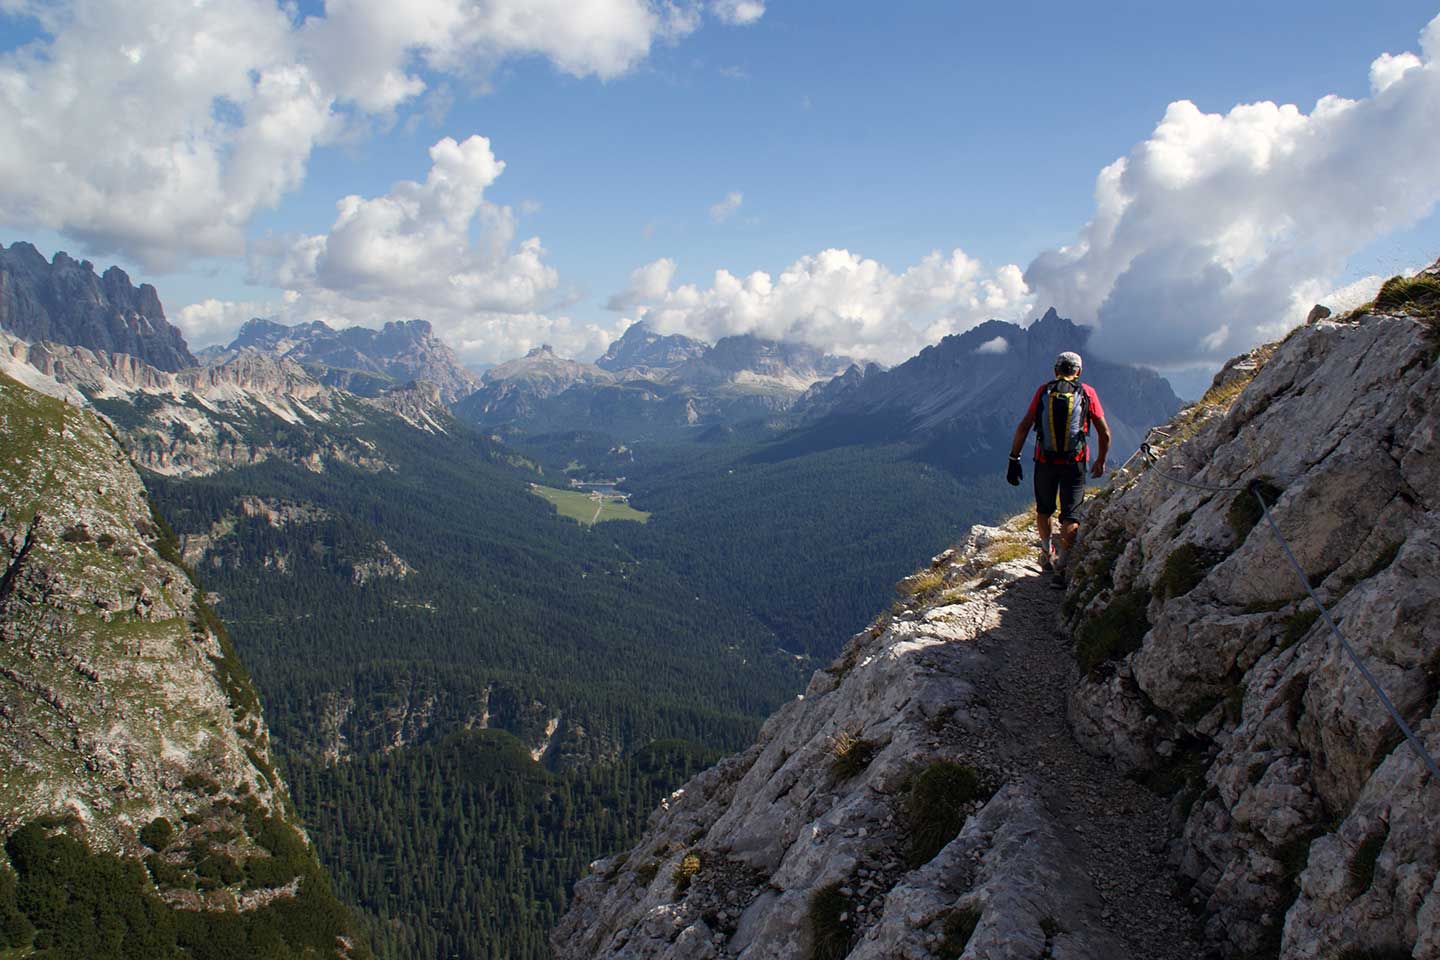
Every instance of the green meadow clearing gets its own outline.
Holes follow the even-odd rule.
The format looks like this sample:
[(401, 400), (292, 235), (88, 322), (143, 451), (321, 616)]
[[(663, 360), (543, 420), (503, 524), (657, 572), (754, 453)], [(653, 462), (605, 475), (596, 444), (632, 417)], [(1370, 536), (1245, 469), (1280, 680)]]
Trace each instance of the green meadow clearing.
[(560, 515), (571, 518), (586, 525), (612, 520), (646, 522), (651, 514), (634, 509), (622, 500), (610, 498), (598, 500), (589, 493), (569, 490), (564, 490), (531, 484), (530, 491), (553, 504)]

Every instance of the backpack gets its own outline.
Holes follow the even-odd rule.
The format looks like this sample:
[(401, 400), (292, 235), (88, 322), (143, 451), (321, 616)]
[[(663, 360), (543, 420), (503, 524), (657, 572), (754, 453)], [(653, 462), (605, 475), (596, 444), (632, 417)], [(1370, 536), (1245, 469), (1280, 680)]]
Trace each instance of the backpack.
[(1088, 395), (1079, 380), (1055, 379), (1043, 389), (1038, 406), (1035, 427), (1040, 451), (1047, 460), (1076, 461), (1085, 459), (1088, 419)]

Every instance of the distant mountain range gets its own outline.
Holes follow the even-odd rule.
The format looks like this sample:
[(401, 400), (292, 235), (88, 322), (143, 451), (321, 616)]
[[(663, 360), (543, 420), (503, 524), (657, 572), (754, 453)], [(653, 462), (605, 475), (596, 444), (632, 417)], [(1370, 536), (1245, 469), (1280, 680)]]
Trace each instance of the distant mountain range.
[[(992, 320), (962, 334), (949, 336), (893, 369), (854, 368), (842, 376), (812, 387), (790, 410), (798, 428), (770, 455), (792, 455), (857, 443), (913, 443), (923, 446), (922, 458), (952, 467), (978, 461), (994, 466), (994, 457), (1007, 454), (1013, 432), (1038, 385), (1051, 377), (1054, 359), (1061, 351), (1084, 351), (1091, 329), (1066, 320), (1052, 308), (1028, 327)], [(1148, 427), (1173, 415), (1182, 404), (1165, 380), (1153, 371), (1086, 357), (1081, 380), (1096, 388), (1105, 410), (1116, 454), (1123, 457), (1137, 449)]]
[(723, 338), (713, 345), (681, 335), (660, 336), (642, 322), (631, 325), (595, 364), (559, 358), (548, 345), (485, 372), (483, 388), (456, 406), (457, 416), (487, 428), (527, 434), (573, 429), (614, 433), (627, 439), (636, 436), (676, 437), (693, 432), (690, 428), (728, 425), (740, 420), (783, 413), (808, 388), (837, 376), (856, 364), (851, 358), (826, 354), (806, 345), (770, 340), (746, 334)]
[(320, 321), (290, 326), (271, 320), (257, 318), (246, 322), (228, 347), (203, 350), (200, 356), (207, 363), (224, 362), (241, 351), (255, 351), (300, 364), (322, 382), (362, 396), (378, 396), (398, 386), (422, 380), (433, 384), (445, 402), (452, 403), (480, 387), (480, 376), (463, 367), (452, 349), (436, 337), (430, 324), (423, 320), (388, 322), (379, 330), (356, 326), (337, 330)]

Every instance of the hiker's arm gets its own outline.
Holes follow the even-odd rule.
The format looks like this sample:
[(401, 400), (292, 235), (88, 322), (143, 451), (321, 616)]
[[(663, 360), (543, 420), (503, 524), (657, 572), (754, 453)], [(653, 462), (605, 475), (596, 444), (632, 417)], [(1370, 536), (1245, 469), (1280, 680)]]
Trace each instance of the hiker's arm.
[[(1035, 417), (1033, 413), (1027, 412), (1015, 431), (1009, 456), (1014, 459), (1020, 456), (1027, 435), (1033, 427), (1035, 422)], [(1108, 443), (1108, 430), (1105, 435)]]
[(1110, 430), (1103, 416), (1093, 418), (1093, 422), (1098, 440), (1098, 452), (1096, 461), (1092, 469), (1092, 475), (1097, 478), (1103, 475), (1111, 440)]

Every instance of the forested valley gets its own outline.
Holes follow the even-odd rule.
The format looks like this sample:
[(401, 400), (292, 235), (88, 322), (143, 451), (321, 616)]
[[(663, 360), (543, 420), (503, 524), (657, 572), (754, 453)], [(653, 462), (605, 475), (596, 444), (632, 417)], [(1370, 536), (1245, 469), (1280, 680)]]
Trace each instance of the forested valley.
[(1004, 484), (970, 481), (906, 458), (904, 449), (853, 447), (773, 462), (755, 457), (756, 443), (641, 445), (625, 454), (626, 487), (651, 522), (579, 526), (527, 491), (531, 480), (563, 485), (564, 468), (602, 461), (614, 440), (566, 435), (541, 438), (518, 452), (455, 423), (447, 434), (425, 433), (378, 416), (358, 434), (386, 464), (379, 470), (334, 463), (319, 471), (275, 461), (197, 479), (146, 477), (158, 508), (173, 524), (255, 678), (298, 807), (341, 896), (359, 908), (381, 957), (547, 957), (545, 935), (588, 862), (626, 849), (659, 799), (718, 756), (747, 746), (764, 718), (888, 602), (890, 584), (975, 522), (996, 516), (1016, 501)]

